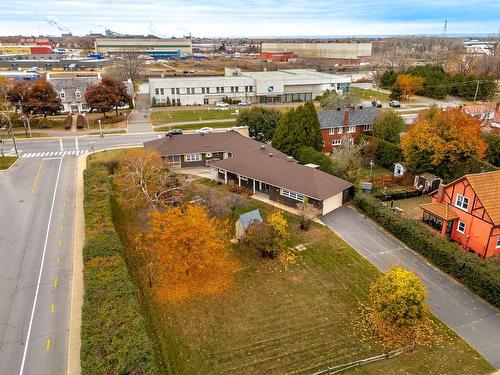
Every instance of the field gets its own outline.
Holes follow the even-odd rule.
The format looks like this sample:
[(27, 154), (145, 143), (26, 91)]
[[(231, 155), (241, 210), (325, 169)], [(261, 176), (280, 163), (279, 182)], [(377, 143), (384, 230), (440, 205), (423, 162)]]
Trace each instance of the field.
[(10, 167), (18, 158), (14, 156), (7, 156), (1, 157), (0, 155), (0, 170), (4, 170)]
[[(316, 224), (307, 232), (300, 231), (297, 217), (288, 213), (284, 213), (289, 223), (291, 236), (288, 246), (292, 248), (300, 244), (307, 248), (302, 251), (289, 250), (281, 260), (266, 260), (237, 244), (232, 245), (232, 254), (241, 264), (231, 289), (219, 295), (192, 299), (181, 304), (165, 303), (161, 304), (152, 299), (148, 293), (146, 272), (137, 263), (129, 270), (139, 289), (148, 325), (155, 334), (154, 341), (164, 370), (170, 374), (310, 374), (331, 365), (341, 364), (383, 353), (385, 349), (367, 328), (362, 317), (362, 305), (366, 303), (369, 286), (381, 273), (326, 227)], [(490, 366), (473, 350), (440, 322), (434, 320), (438, 337), (442, 339), (430, 348), (419, 348), (414, 352), (364, 367), (360, 372), (366, 374), (415, 374), (425, 373), (466, 374), (485, 374), (491, 370)], [(245, 207), (238, 210), (237, 214), (258, 207), (264, 216), (275, 208), (247, 197)], [(226, 192), (225, 188), (203, 179), (201, 183)]]
[(356, 87), (351, 87), (350, 90), (351, 93), (356, 96), (362, 100), (367, 100), (369, 101), (378, 100), (382, 102), (388, 102), (389, 98), (388, 94), (380, 92), (378, 92), (375, 90), (364, 89)]
[(228, 121), (224, 122), (220, 122), (202, 123), (195, 123), (179, 125), (167, 126), (161, 126), (154, 129), (155, 131), (160, 132), (165, 132), (170, 130), (174, 128), (179, 128), (185, 131), (186, 130), (193, 130), (198, 129), (203, 127), (220, 128), (229, 128), (233, 126), (234, 126), (234, 121)]
[(212, 109), (200, 108), (201, 109), (177, 110), (156, 110), (151, 112), (151, 120), (154, 125), (177, 122), (189, 122), (211, 120), (232, 119), (236, 119), (235, 109), (232, 108), (226, 111)]

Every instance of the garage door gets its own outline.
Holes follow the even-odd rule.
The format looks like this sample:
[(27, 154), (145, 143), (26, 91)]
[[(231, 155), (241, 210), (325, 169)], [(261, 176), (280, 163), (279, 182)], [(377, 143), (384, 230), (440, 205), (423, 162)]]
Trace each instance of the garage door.
[(343, 192), (341, 192), (331, 197), (324, 200), (323, 203), (323, 210), (322, 214), (324, 215), (332, 211), (341, 206), (342, 206), (342, 202)]

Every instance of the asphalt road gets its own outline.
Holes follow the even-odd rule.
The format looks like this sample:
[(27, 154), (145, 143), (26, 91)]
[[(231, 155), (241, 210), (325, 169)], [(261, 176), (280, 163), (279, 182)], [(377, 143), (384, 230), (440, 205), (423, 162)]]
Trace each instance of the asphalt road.
[(478, 297), (452, 278), (431, 265), (422, 257), (410, 250), (379, 227), (351, 208), (344, 206), (324, 216), (321, 220), (337, 233), (356, 250), (374, 265), (384, 272), (396, 265), (402, 266), (411, 270), (421, 277), (429, 292), (428, 303), (434, 314), (450, 327), (494, 366), (500, 369), (500, 312), (495, 308)]
[(0, 374), (64, 374), (66, 370), (73, 255), (75, 172), (76, 157), (60, 158), (28, 158), (19, 160), (9, 171), (0, 173), (0, 269)]

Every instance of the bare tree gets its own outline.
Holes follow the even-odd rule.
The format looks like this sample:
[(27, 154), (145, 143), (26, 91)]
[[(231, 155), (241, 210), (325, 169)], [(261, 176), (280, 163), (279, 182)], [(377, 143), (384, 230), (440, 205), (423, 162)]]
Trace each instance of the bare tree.
[(306, 200), (302, 203), (297, 204), (298, 214), (300, 221), (300, 225), (301, 229), (305, 230), (309, 229), (313, 220), (320, 216), (321, 212), (320, 210)]
[(141, 58), (137, 52), (128, 52), (122, 54), (115, 59), (114, 64), (115, 74), (119, 79), (124, 80), (129, 80), (135, 81), (141, 77), (143, 71), (144, 65), (145, 60)]

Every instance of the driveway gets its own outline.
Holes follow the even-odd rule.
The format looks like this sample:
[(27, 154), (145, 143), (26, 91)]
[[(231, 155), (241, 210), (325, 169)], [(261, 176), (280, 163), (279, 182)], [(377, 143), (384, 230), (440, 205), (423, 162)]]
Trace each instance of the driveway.
[(492, 306), (475, 295), (462, 285), (449, 276), (432, 266), (422, 257), (418, 255), (361, 214), (349, 207), (344, 206), (322, 217), (321, 220), (338, 234), (350, 245), (380, 270), (385, 272), (394, 265), (399, 265), (411, 270), (421, 277), (429, 292), (428, 303), (434, 314), (450, 327), (494, 366), (500, 369), (500, 312)]

